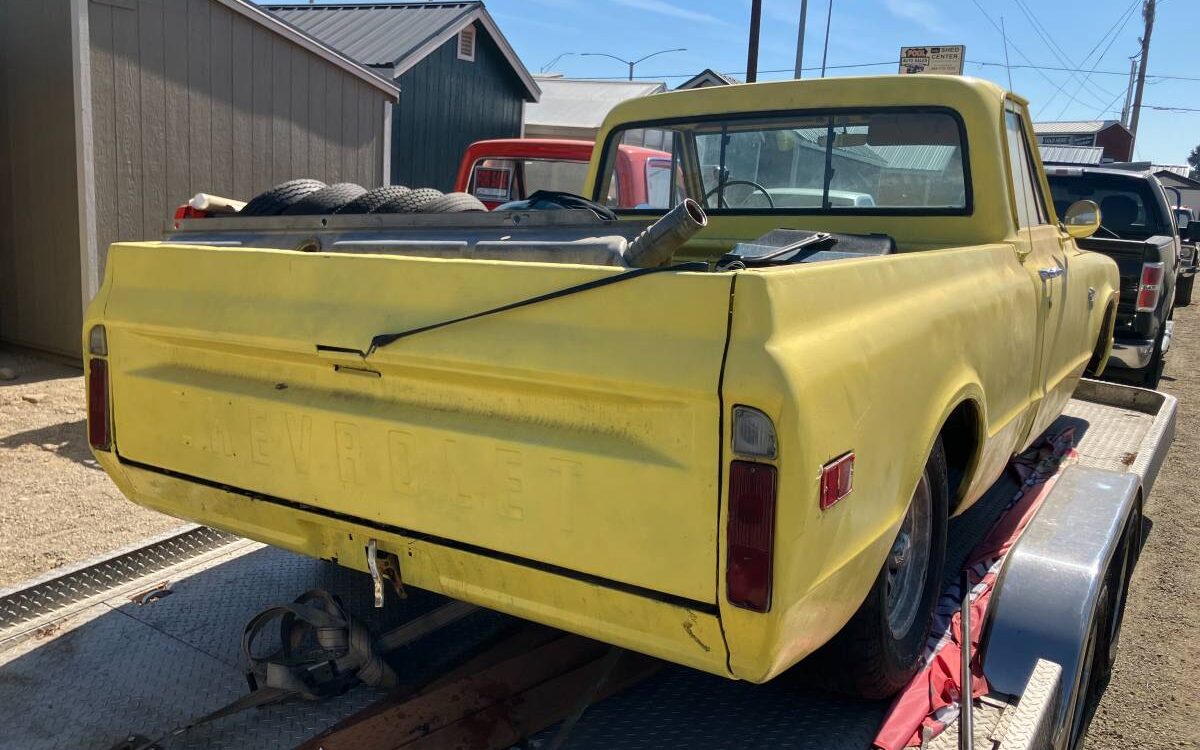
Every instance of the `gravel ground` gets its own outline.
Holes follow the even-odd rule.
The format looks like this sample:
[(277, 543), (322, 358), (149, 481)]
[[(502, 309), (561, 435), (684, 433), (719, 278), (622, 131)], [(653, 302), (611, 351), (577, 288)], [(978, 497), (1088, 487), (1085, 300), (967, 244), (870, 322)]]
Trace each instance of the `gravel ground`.
[[(178, 520), (138, 507), (124, 498), (92, 458), (86, 436), (86, 416), (82, 371), (0, 347), (0, 587), (8, 586), (61, 566), (86, 559), (182, 524)], [(3, 368), (16, 374), (16, 380), (3, 380)]]
[[(1116, 667), (1089, 732), (1087, 750), (1200, 748), (1200, 693), (1195, 686), (1200, 673), (1200, 625), (1192, 617), (1200, 596), (1200, 561), (1196, 540), (1200, 538), (1200, 490), (1190, 461), (1200, 443), (1200, 305), (1177, 310), (1176, 336), (1162, 388), (1179, 398), (1177, 438), (1145, 508), (1151, 531), (1133, 580)], [(0, 348), (0, 367), (15, 370), (17, 380), (0, 380), (0, 588), (57, 567), (82, 560), (178, 525), (179, 521), (125, 501), (93, 460), (86, 442), (83, 380), (80, 371)]]
[(1200, 691), (1196, 685), (1200, 672), (1200, 624), (1195, 616), (1200, 597), (1200, 488), (1193, 462), (1200, 441), (1200, 304), (1176, 310), (1175, 334), (1161, 389), (1179, 398), (1177, 437), (1145, 508), (1151, 527), (1142, 556), (1134, 574), (1114, 673), (1089, 732), (1087, 750), (1200, 748)]

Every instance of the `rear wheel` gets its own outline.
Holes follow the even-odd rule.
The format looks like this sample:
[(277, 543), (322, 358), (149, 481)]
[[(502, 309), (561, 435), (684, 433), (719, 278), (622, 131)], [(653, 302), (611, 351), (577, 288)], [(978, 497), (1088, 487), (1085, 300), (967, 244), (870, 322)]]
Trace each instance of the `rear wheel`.
[(1182, 307), (1190, 305), (1191, 301), (1192, 292), (1195, 276), (1183, 277), (1178, 280), (1176, 288), (1175, 299), (1175, 306)]
[(949, 495), (946, 460), (942, 442), (938, 437), (911, 499), (907, 512), (883, 567), (866, 599), (848, 624), (829, 645), (828, 652), (841, 671), (838, 686), (868, 698), (887, 698), (902, 689), (918, 670), (931, 628), (933, 612), (941, 586), (945, 559)]
[(1075, 685), (1075, 696), (1071, 718), (1070, 734), (1067, 746), (1068, 750), (1082, 750), (1084, 738), (1109, 679), (1108, 657), (1109, 649), (1108, 640), (1110, 623), (1111, 591), (1106, 583), (1099, 593), (1093, 615), (1093, 622), (1082, 652), (1078, 679)]
[(1165, 356), (1163, 350), (1165, 331), (1165, 324), (1156, 339), (1151, 359), (1146, 367), (1137, 371), (1137, 378), (1141, 386), (1152, 389), (1158, 389), (1165, 365)]
[(1122, 539), (1122, 543), (1110, 566), (1108, 577), (1108, 589), (1111, 593), (1111, 605), (1108, 612), (1109, 622), (1107, 626), (1107, 650), (1101, 666), (1108, 674), (1116, 662), (1124, 613), (1130, 583), (1137, 560), (1141, 541), (1143, 523), (1141, 505), (1138, 501), (1132, 508)]

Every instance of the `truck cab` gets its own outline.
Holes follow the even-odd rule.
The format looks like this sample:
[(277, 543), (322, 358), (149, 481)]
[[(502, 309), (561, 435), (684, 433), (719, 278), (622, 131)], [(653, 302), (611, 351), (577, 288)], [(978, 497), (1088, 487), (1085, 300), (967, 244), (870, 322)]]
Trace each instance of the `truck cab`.
[[(538, 190), (579, 193), (583, 190), (594, 145), (588, 141), (557, 139), (496, 139), (475, 142), (468, 147), (460, 164), (454, 191), (472, 194), (491, 210), (510, 201), (524, 200)], [(670, 167), (670, 155), (658, 150), (623, 144), (618, 153), (617, 178), (610, 186), (605, 202), (611, 205), (632, 208), (651, 205), (659, 200), (655, 195), (666, 191), (666, 180)]]

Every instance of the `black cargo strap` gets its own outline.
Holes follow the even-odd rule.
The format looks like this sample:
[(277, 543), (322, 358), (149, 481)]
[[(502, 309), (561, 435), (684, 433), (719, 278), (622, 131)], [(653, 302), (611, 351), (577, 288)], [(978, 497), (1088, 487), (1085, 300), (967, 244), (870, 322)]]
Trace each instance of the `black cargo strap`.
[[(376, 651), (369, 632), (363, 624), (346, 614), (339, 600), (327, 592), (319, 589), (305, 592), (291, 604), (269, 608), (256, 616), (246, 625), (242, 640), (242, 653), (247, 665), (247, 678), (252, 690), (280, 689), (310, 700), (317, 700), (342, 691), (358, 681), (377, 687), (389, 688), (396, 684), (396, 675)], [(276, 619), (280, 621), (280, 648), (269, 655), (261, 657), (253, 655), (253, 643), (265, 626)]]
[[(241, 647), (251, 692), (154, 740), (138, 737), (139, 741), (131, 744), (132, 750), (153, 750), (165, 739), (183, 734), (197, 727), (250, 708), (264, 706), (295, 697), (311, 700), (319, 700), (344, 692), (358, 682), (381, 688), (394, 688), (398, 681), (397, 675), (382, 658), (371, 635), (364, 624), (350, 617), (337, 597), (319, 588), (303, 593), (291, 604), (272, 607), (256, 615), (245, 627)], [(253, 644), (269, 623), (280, 621), (279, 647), (267, 656), (254, 656)]]
[(464, 322), (551, 300), (568, 296), (656, 273), (689, 271), (702, 272), (709, 270), (708, 264), (701, 262), (690, 262), (676, 265), (634, 269), (522, 300), (468, 315), (395, 333), (380, 334), (375, 336), (363, 357), (368, 357), (381, 347), (387, 346), (401, 339)]

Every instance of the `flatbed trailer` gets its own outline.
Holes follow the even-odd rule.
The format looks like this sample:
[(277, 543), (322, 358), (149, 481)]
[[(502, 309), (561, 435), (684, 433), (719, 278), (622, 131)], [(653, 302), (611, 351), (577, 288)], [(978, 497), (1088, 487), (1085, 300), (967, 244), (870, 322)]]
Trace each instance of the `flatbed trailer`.
[[(5, 717), (1, 746), (17, 748), (111, 748), (136, 735), (166, 749), (231, 747), (294, 748), (383, 699), (387, 692), (362, 685), (322, 701), (290, 701), (242, 712), (172, 735), (174, 730), (235, 700), (247, 690), (239, 644), (244, 624), (258, 612), (316, 587), (333, 592), (377, 635), (446, 606), (446, 599), (418, 590), (380, 610), (372, 606), (372, 579), (364, 574), (193, 525), (0, 592), (0, 712)], [(1089, 675), (1115, 652), (1127, 584), (1143, 539), (1142, 500), (1150, 492), (1174, 435), (1176, 404), (1171, 395), (1085, 379), (1048, 436), (1073, 428), (1076, 459), (1056, 475), (1053, 487), (1005, 560), (988, 611), (981, 644), (982, 667), (991, 690), (971, 710), (975, 749), (1072, 748), (1099, 696)], [(797, 672), (762, 685), (739, 683), (670, 664), (624, 692), (594, 703), (572, 724), (565, 748), (749, 747), (870, 748), (889, 704), (830, 695), (809, 682), (803, 663)], [(418, 682), (437, 676), (513, 622), (509, 617), (478, 608), (390, 654), (403, 679)], [(946, 584), (954, 585), (965, 561), (1021, 487), (1008, 471), (978, 504), (951, 522)], [(926, 746), (959, 748), (956, 721)], [(551, 746), (559, 729), (553, 726), (536, 734), (525, 747)]]

